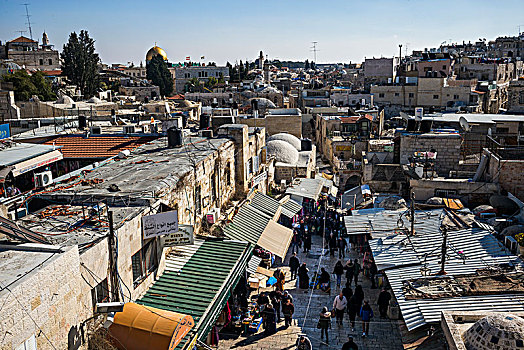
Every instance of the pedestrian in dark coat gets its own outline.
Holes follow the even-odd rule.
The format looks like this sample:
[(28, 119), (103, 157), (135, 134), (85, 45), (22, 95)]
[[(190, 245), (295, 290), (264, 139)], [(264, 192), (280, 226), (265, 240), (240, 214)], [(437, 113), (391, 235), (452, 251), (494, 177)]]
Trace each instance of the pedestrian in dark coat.
[(358, 283), (358, 278), (361, 271), (361, 267), (357, 260), (358, 259), (355, 259), (354, 264), (353, 272), (355, 285), (359, 284)]
[(336, 275), (337, 283), (337, 287), (340, 287), (341, 283), (341, 279), (343, 274), (344, 274), (344, 268), (341, 261), (339, 260), (336, 264), (332, 273)]
[(347, 264), (344, 267), (345, 271), (346, 269), (346, 274), (347, 282), (351, 287), (352, 282), (354, 278), (354, 265), (352, 261), (350, 259)]
[(271, 304), (268, 304), (267, 306), (262, 313), (263, 313), (264, 331), (266, 335), (270, 335), (276, 333), (276, 314), (275, 310)]
[(361, 285), (357, 285), (355, 288), (354, 294), (356, 297), (359, 303), (359, 308), (362, 303), (364, 299), (364, 293)]
[(387, 317), (387, 312), (389, 304), (391, 299), (391, 295), (386, 289), (382, 289), (382, 290), (379, 295), (377, 303), (379, 308), (379, 312), (382, 319)]
[(311, 234), (309, 233), (305, 233), (304, 240), (304, 252), (308, 254), (311, 249), (311, 243), (312, 245), (311, 238)]
[(285, 324), (285, 326), (286, 328), (290, 326), (292, 322), (292, 317), (294, 313), (294, 305), (292, 304), (290, 299), (286, 299), (286, 301), (282, 306), (282, 312), (284, 316)]
[(326, 339), (326, 343), (329, 344), (328, 329), (331, 328), (331, 312), (328, 311), (327, 307), (323, 307), (322, 312), (321, 311), (318, 323), (317, 328), (321, 329), (321, 339), (322, 341), (325, 334)]
[(348, 342), (344, 343), (342, 347), (342, 350), (358, 350), (358, 345), (353, 341), (353, 337), (349, 336), (348, 338)]
[(297, 273), (299, 266), (300, 268), (300, 263), (296, 253), (292, 253), (294, 254), (290, 257), (289, 264), (291, 275), (291, 279), (293, 279), (297, 277)]
[(345, 251), (347, 246), (347, 242), (346, 241), (343, 237), (339, 237), (338, 239), (338, 243), (339, 255), (339, 259), (344, 259), (345, 257)]
[(306, 267), (306, 263), (302, 263), (298, 271), (299, 284), (299, 288), (304, 289), (309, 289), (309, 283), (308, 268)]
[(353, 295), (353, 291), (348, 282), (342, 290), (342, 292), (348, 301), (348, 303), (350, 299)]
[(335, 256), (334, 253), (337, 246), (337, 242), (335, 237), (334, 234), (332, 234), (330, 235), (329, 244), (330, 256), (333, 257)]
[(368, 301), (365, 301), (364, 304), (361, 309), (359, 314), (362, 320), (363, 336), (364, 337), (369, 334), (369, 325), (370, 321), (373, 316), (373, 312), (371, 306), (370, 306)]
[(351, 325), (352, 331), (354, 331), (355, 327), (355, 322), (356, 316), (359, 311), (361, 306), (361, 302), (358, 299), (354, 294), (350, 299), (348, 305), (347, 310), (348, 308), (348, 314)]
[(281, 292), (277, 290), (275, 291), (270, 292), (269, 296), (271, 300), (271, 302), (275, 310), (277, 318), (277, 323), (281, 321), (281, 314), (282, 296), (282, 292)]

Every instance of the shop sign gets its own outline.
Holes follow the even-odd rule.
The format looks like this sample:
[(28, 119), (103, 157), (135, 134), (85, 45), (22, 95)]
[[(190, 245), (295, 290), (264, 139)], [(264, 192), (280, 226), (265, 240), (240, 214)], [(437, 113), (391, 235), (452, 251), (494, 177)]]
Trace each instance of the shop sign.
[(266, 172), (262, 172), (264, 173), (260, 174), (253, 178), (253, 186), (255, 186), (260, 183), (267, 179), (267, 174)]
[(336, 150), (337, 152), (346, 151), (352, 151), (353, 147), (352, 145), (336, 145)]
[(194, 244), (194, 229), (192, 225), (182, 225), (182, 224), (178, 226), (178, 231), (174, 233), (167, 234), (165, 237), (165, 241), (164, 246), (177, 246), (190, 245)]
[(10, 133), (9, 124), (0, 124), (0, 139), (5, 139), (10, 137)]
[(143, 235), (144, 239), (146, 239), (178, 232), (178, 214), (177, 210), (170, 211), (142, 217)]

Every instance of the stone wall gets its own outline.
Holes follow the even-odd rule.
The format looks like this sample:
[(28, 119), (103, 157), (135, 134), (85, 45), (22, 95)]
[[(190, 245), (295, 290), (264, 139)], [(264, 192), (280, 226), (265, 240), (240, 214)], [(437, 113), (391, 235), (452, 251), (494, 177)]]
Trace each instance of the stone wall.
[(524, 183), (522, 180), (522, 174), (524, 174), (524, 160), (501, 159), (496, 155), (485, 149), (484, 150), (484, 154), (488, 155), (489, 159), (489, 164), (487, 168), (486, 179), (495, 183), (499, 183), (502, 189), (511, 193), (521, 200), (524, 200)]
[(79, 272), (80, 261), (77, 247), (73, 247), (65, 252), (57, 254), (28, 275), (9, 287), (10, 292), (5, 289), (0, 292), (0, 303), (2, 307), (0, 321), (0, 327), (2, 334), (0, 349), (9, 350), (16, 348), (34, 334), (38, 350), (53, 349), (69, 349), (68, 337), (75, 334), (79, 324), (92, 314), (91, 303), (84, 295), (78, 293), (79, 287), (85, 285)]
[(446, 191), (452, 191), (457, 193), (449, 197), (454, 198), (459, 198), (465, 205), (474, 206), (489, 203), (489, 199), (493, 194), (498, 192), (499, 187), (496, 183), (478, 182), (471, 182), (466, 179), (432, 179), (434, 180), (424, 179), (418, 180), (410, 179), (410, 186), (415, 195), (416, 200), (423, 201), (435, 196), (437, 190)]
[(279, 133), (288, 133), (293, 135), (299, 138), (302, 138), (302, 115), (268, 115), (264, 118), (239, 118), (238, 122), (252, 127), (258, 126), (259, 127), (265, 127), (266, 133), (270, 136)]
[(413, 157), (413, 152), (418, 152), (429, 151), (433, 149), (437, 151), (437, 157), (435, 163), (436, 170), (439, 176), (448, 176), (450, 170), (457, 170), (458, 168), (460, 157), (460, 149), (462, 140), (460, 134), (435, 134), (431, 133), (425, 134), (410, 134), (406, 133), (401, 135), (400, 146), (400, 164), (409, 164), (409, 157)]

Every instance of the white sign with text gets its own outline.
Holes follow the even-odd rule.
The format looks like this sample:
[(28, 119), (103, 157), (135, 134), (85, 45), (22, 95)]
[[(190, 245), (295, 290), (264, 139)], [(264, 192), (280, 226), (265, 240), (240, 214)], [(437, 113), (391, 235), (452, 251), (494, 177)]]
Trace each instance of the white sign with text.
[(174, 233), (178, 232), (178, 213), (175, 209), (174, 211), (170, 211), (142, 217), (143, 235), (144, 239), (147, 239), (155, 237)]

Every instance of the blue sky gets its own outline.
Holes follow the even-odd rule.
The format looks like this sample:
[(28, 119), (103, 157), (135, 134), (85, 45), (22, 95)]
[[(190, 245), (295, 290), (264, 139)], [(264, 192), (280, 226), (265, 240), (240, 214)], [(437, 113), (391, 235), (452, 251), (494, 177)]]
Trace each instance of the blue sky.
[(46, 30), (52, 43), (61, 50), (70, 32), (87, 29), (96, 42), (96, 48), (105, 63), (125, 63), (132, 61), (136, 64), (143, 60), (146, 52), (155, 42), (166, 51), (171, 62), (183, 61), (187, 55), (194, 59), (205, 56), (206, 60), (223, 64), (227, 61), (255, 59), (261, 49), (271, 58), (299, 60), (312, 59), (311, 42), (318, 41), (317, 62), (337, 62), (362, 61), (365, 57), (398, 55), (398, 44), (408, 45), (409, 50), (436, 46), (445, 41), (473, 41), (482, 38), (492, 39), (501, 35), (516, 35), (520, 24), (524, 32), (524, 0), (442, 0), (438, 1), (422, 0), (326, 0), (322, 1), (296, 0), (235, 1), (202, 0), (169, 1), (101, 0), (0, 0), (0, 41), (15, 39), (19, 30), (26, 30), (25, 8), (21, 4), (28, 1), (34, 36), (41, 40), (42, 31)]

